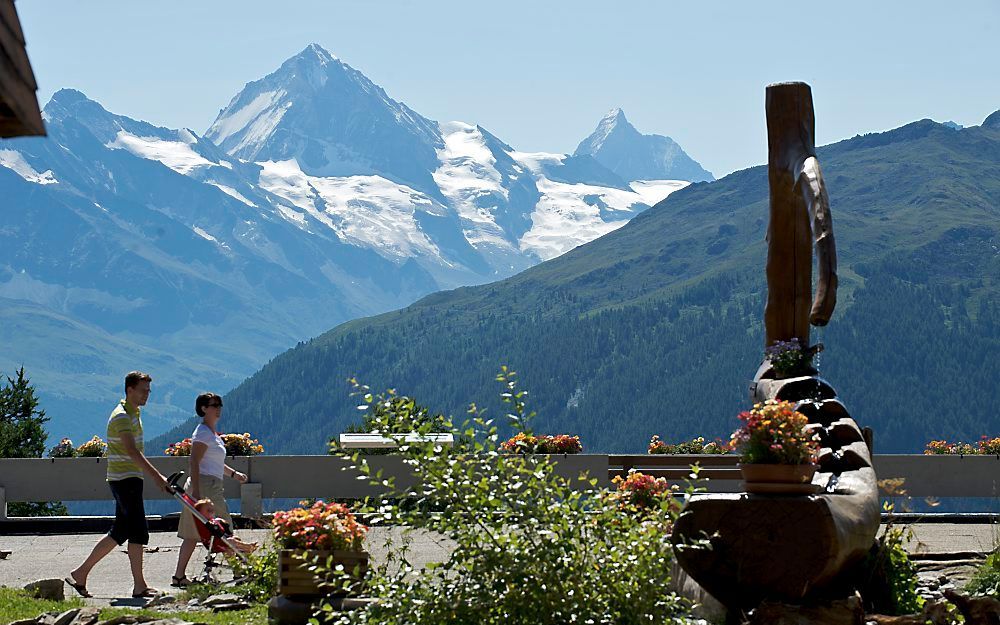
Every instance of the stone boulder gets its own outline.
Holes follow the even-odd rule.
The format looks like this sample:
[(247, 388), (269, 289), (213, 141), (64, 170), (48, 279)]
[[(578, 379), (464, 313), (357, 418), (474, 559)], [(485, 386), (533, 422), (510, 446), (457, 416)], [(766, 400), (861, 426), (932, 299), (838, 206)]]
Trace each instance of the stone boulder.
[(42, 579), (30, 583), (24, 586), (24, 590), (28, 592), (35, 598), (56, 601), (61, 601), (65, 600), (65, 593), (64, 589), (65, 583), (62, 579)]

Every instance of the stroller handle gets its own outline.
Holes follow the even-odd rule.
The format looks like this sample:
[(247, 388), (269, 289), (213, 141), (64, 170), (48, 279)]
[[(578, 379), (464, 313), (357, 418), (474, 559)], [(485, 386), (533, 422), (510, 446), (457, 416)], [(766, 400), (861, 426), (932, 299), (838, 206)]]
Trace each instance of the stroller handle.
[(167, 483), (171, 492), (184, 492), (184, 488), (179, 484), (182, 483), (186, 475), (184, 471), (179, 471), (170, 475), (167, 479)]

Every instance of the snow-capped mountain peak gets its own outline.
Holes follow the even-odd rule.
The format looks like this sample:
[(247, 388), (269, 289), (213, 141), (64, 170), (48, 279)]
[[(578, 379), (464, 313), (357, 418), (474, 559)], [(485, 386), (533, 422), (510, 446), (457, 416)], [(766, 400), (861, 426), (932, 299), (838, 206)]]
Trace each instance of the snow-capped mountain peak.
[(616, 107), (608, 112), (601, 120), (598, 124), (597, 129), (584, 141), (589, 147), (589, 153), (596, 152), (613, 133), (620, 132), (639, 134), (637, 130), (629, 123), (622, 109)]
[(600, 120), (595, 131), (579, 144), (574, 156), (589, 155), (627, 181), (643, 180), (676, 179), (693, 181), (714, 180), (713, 175), (687, 155), (680, 146), (669, 137), (658, 135), (643, 135), (629, 122), (620, 108), (614, 108)]
[(428, 193), (436, 193), (431, 174), (437, 167), (436, 150), (443, 145), (437, 125), (390, 97), (362, 73), (338, 59), (317, 44), (311, 44), (266, 77), (248, 84), (221, 112), (204, 136), (233, 156), (255, 162), (296, 160), (303, 172), (317, 176), (378, 175)]

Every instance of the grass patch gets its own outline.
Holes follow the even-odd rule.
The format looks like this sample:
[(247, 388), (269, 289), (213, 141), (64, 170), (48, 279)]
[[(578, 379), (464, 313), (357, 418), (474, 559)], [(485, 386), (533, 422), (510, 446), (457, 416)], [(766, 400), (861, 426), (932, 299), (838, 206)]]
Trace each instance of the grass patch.
[(85, 605), (81, 599), (75, 598), (64, 601), (56, 601), (35, 599), (24, 590), (0, 586), (0, 623), (7, 623), (18, 620), (36, 617), (44, 612), (55, 611), (63, 611)]
[(164, 612), (151, 610), (122, 608), (106, 608), (101, 610), (100, 619), (105, 620), (124, 615), (140, 615), (163, 619), (174, 617), (187, 621), (212, 625), (267, 625), (267, 610), (265, 605), (255, 605), (246, 610), (214, 613), (210, 611), (175, 612)]
[[(100, 613), (100, 620), (106, 620), (123, 615), (142, 615), (162, 619), (174, 617), (187, 621), (201, 623), (208, 625), (267, 625), (267, 611), (265, 605), (254, 605), (248, 610), (214, 613), (210, 611), (184, 612), (164, 612), (132, 608), (103, 608)], [(7, 623), (23, 619), (34, 618), (45, 612), (61, 612), (86, 605), (82, 599), (74, 598), (63, 601), (55, 601), (35, 599), (22, 589), (0, 587), (0, 623)]]

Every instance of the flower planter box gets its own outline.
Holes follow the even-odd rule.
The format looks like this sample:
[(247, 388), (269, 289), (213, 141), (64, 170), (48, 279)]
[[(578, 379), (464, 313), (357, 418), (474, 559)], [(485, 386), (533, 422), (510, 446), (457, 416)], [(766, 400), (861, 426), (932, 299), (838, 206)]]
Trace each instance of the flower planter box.
[(290, 597), (317, 597), (329, 595), (345, 595), (342, 591), (331, 592), (322, 587), (323, 580), (308, 569), (317, 557), (322, 562), (331, 557), (333, 566), (341, 564), (347, 574), (355, 578), (349, 594), (356, 594), (363, 585), (368, 566), (369, 554), (363, 551), (333, 551), (284, 549), (279, 552), (278, 571), (279, 582), (278, 589), (279, 594)]

